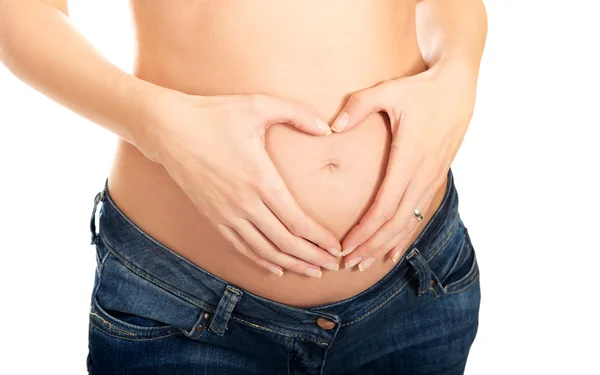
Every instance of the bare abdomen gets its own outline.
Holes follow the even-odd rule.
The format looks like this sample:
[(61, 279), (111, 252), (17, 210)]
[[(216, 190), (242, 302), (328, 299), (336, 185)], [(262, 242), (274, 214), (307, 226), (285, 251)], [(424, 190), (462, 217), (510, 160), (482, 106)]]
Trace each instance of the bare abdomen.
[[(243, 93), (264, 93), (309, 103), (326, 120), (332, 121), (350, 93), (393, 78), (414, 74), (425, 69), (416, 41), (413, 1), (323, 1), (289, 2), (276, 1), (246, 2), (229, 1), (188, 3), (158, 0), (153, 2), (133, 1), (139, 44), (136, 75), (146, 80), (191, 94), (208, 95)], [(160, 166), (149, 161), (132, 146), (121, 142), (109, 183), (113, 199), (133, 221), (158, 240), (198, 265), (222, 278), (261, 296), (297, 306), (307, 306), (340, 300), (361, 292), (383, 277), (393, 265), (391, 261), (378, 262), (363, 274), (354, 270), (326, 271), (321, 279), (312, 279), (287, 272), (281, 279), (261, 269), (231, 249), (195, 211), (191, 203)], [(362, 216), (372, 201), (383, 177), (390, 140), (388, 121), (384, 114), (373, 114), (358, 127), (349, 132), (317, 137), (301, 133), (285, 125), (275, 125), (267, 131), (266, 148), (292, 193), (304, 210), (341, 239)]]

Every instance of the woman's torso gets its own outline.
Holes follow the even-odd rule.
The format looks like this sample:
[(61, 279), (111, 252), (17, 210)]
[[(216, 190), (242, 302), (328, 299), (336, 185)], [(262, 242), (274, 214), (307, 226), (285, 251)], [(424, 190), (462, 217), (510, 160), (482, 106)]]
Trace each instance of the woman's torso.
[[(350, 93), (393, 78), (415, 74), (426, 69), (415, 38), (415, 0), (347, 0), (303, 1), (269, 0), (250, 2), (236, 0), (208, 1), (131, 0), (138, 42), (135, 75), (145, 80), (190, 94), (207, 95), (242, 93), (262, 93), (305, 102), (313, 106), (322, 117), (331, 122)], [(287, 272), (281, 277), (271, 274), (231, 249), (206, 220), (197, 213), (189, 200), (160, 165), (151, 162), (132, 146), (121, 140), (109, 180), (111, 195), (119, 207), (139, 226), (156, 239), (206, 270), (253, 293), (284, 303), (299, 306), (309, 306), (337, 301), (361, 292), (382, 278), (394, 266), (390, 259), (379, 261), (366, 271), (340, 269), (335, 272), (324, 270), (322, 278), (316, 279)], [(284, 125), (273, 126), (267, 133), (266, 149), (293, 195), (304, 210), (341, 240), (369, 208), (384, 175), (390, 140), (389, 124), (385, 114), (373, 114), (354, 130), (325, 137), (317, 137), (299, 133)], [(437, 191), (432, 204), (411, 240), (418, 235), (440, 203), (446, 184)]]

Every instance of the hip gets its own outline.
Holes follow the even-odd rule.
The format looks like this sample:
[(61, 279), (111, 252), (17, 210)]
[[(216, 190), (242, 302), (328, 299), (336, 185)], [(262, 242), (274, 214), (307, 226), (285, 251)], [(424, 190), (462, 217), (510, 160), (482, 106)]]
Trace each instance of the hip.
[(98, 264), (90, 314), (90, 354), (88, 358), (90, 373), (96, 374), (116, 372), (161, 374), (261, 373), (339, 374), (343, 373), (382, 374), (407, 371), (461, 374), (478, 326), (479, 295), (479, 271), (474, 248), (467, 230), (458, 213), (458, 197), (450, 169), (447, 187), (440, 205), (424, 229), (400, 260), (386, 275), (362, 292), (339, 301), (308, 307), (297, 307), (265, 298), (209, 272), (174, 252), (140, 229), (116, 206), (107, 189), (99, 194), (94, 207), (102, 201), (98, 235), (95, 230), (95, 218), (92, 214), (93, 242), (96, 246)]
[[(209, 221), (198, 213), (191, 202), (160, 165), (152, 163), (130, 145), (122, 144), (119, 149), (116, 162), (108, 182), (111, 199), (129, 220), (153, 239), (199, 267), (219, 277), (265, 298), (300, 307), (334, 302), (356, 295), (373, 285), (388, 273), (395, 264), (388, 258), (378, 261), (366, 272), (358, 272), (356, 268), (346, 269), (342, 265), (338, 271), (323, 270), (323, 277), (316, 279), (288, 272), (279, 277), (257, 266), (253, 262), (234, 250)], [(364, 214), (372, 202), (383, 177), (386, 161), (386, 127), (383, 119), (375, 117), (365, 122), (364, 128), (354, 135), (350, 132), (342, 142), (327, 145), (311, 143), (321, 139), (297, 138), (283, 129), (281, 134), (274, 133), (268, 147), (270, 155), (295, 199), (305, 212), (337, 236), (340, 241)], [(447, 180), (435, 195), (425, 218), (410, 236), (409, 243), (417, 238), (440, 206), (449, 187)], [(353, 154), (335, 149), (344, 143)], [(360, 154), (354, 151), (360, 141), (362, 145)]]

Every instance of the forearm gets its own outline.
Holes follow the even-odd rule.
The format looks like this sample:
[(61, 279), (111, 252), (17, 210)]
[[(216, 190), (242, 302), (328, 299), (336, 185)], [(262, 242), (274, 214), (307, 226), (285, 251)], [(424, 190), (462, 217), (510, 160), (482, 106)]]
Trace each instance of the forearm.
[(480, 63), (487, 35), (487, 14), (482, 0), (418, 0), (416, 16), (417, 20), (417, 35), (420, 48), (426, 63), (428, 67), (450, 65), (455, 66), (476, 80), (478, 75)]
[(87, 40), (71, 25), (67, 16), (54, 6), (38, 0), (0, 0), (0, 59), (14, 75), (45, 95), (82, 116), (111, 131), (132, 144), (138, 143), (145, 123), (144, 118), (149, 105), (148, 101), (152, 94), (165, 89), (127, 74), (101, 56)]

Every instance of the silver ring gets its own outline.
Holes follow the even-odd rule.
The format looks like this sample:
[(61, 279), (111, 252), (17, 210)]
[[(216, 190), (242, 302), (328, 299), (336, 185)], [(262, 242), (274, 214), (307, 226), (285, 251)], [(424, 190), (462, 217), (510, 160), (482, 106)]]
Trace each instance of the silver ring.
[(415, 209), (413, 213), (413, 216), (417, 218), (416, 219), (420, 222), (422, 221), (424, 217), (423, 216), (419, 210), (417, 209)]

